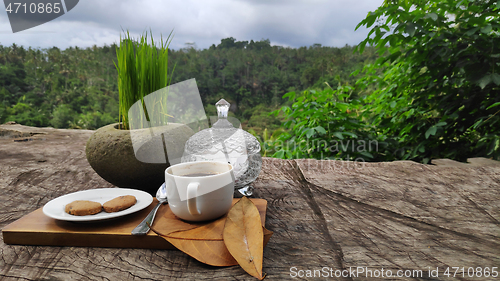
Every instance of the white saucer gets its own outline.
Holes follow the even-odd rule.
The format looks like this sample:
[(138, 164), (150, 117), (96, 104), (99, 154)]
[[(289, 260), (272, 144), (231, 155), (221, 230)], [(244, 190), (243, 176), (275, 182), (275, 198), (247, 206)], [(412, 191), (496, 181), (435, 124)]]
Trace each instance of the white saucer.
[[(152, 202), (153, 198), (150, 194), (143, 191), (133, 189), (121, 188), (102, 188), (100, 189), (95, 189), (80, 191), (64, 195), (49, 201), (43, 208), (43, 213), (48, 216), (55, 219), (67, 221), (82, 222), (104, 220), (124, 216), (141, 210), (149, 206)], [(79, 216), (71, 215), (65, 212), (65, 205), (76, 200), (86, 200), (98, 202), (102, 204), (112, 199), (124, 195), (132, 195), (136, 197), (138, 203), (127, 209), (113, 213), (107, 213), (103, 211), (95, 215)]]

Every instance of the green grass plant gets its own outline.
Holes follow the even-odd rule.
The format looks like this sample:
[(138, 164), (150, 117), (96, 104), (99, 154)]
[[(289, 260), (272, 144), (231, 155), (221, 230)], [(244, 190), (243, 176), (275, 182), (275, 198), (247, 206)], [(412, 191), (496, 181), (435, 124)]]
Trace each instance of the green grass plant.
[[(139, 100), (144, 102), (144, 97), (151, 93), (170, 85), (168, 70), (168, 48), (172, 38), (172, 31), (164, 41), (162, 35), (160, 45), (156, 47), (151, 30), (148, 39), (148, 33), (142, 34), (138, 40), (134, 40), (127, 31), (124, 38), (120, 38), (120, 43), (116, 49), (117, 61), (115, 64), (118, 74), (119, 106), (119, 121), (121, 125), (121, 129), (129, 129), (129, 119), (128, 112), (131, 106)], [(149, 120), (148, 112), (145, 110), (145, 117)], [(154, 114), (149, 111), (149, 115)]]

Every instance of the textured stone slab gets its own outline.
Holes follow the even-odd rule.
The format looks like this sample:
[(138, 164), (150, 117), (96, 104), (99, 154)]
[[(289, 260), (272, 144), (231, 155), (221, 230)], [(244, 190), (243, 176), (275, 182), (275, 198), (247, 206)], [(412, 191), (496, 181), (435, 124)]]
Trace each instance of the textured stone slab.
[[(447, 279), (443, 274), (446, 267), (483, 268), (500, 267), (500, 166), (467, 164), (456, 166), (424, 165), (409, 161), (381, 163), (362, 163), (309, 160), (283, 160), (264, 158), (262, 172), (255, 184), (255, 197), (267, 199), (268, 203), (266, 228), (275, 232), (264, 251), (264, 270), (269, 280), (289, 279), (300, 271), (307, 280), (307, 270), (343, 270), (352, 267), (366, 267), (371, 270), (391, 270), (395, 276), (397, 270), (421, 270), (423, 275), (416, 278), (384, 278), (379, 280), (489, 280), (482, 278), (456, 277)], [(0, 228), (41, 207), (48, 201), (61, 195), (79, 190), (102, 187), (112, 187), (92, 170), (85, 159), (84, 146), (92, 131), (33, 128), (16, 125), (0, 125), (0, 131), (14, 128), (28, 139), (32, 131), (40, 134), (31, 136), (39, 140), (14, 142), (14, 137), (4, 133), (0, 140)], [(179, 251), (138, 249), (116, 249), (36, 246), (14, 246), (1, 243), (0, 280), (103, 280), (156, 280), (185, 279), (255, 280), (238, 267), (214, 268), (199, 263)], [(331, 278), (327, 280), (371, 280), (362, 274), (358, 276)], [(439, 277), (429, 277), (429, 269), (439, 268)]]

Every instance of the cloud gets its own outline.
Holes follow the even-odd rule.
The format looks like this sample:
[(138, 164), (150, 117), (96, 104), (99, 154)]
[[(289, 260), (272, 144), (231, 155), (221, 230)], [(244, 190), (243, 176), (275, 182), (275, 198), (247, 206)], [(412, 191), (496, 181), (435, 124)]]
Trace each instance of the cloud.
[(175, 49), (183, 48), (186, 42), (195, 42), (198, 48), (207, 48), (211, 45), (220, 43), (221, 39), (232, 36), (238, 40), (255, 40), (268, 39), (274, 44), (293, 47), (308, 46), (317, 43), (328, 46), (356, 45), (368, 34), (364, 29), (354, 32), (355, 27), (366, 15), (369, 11), (374, 10), (381, 4), (383, 0), (223, 0), (202, 1), (198, 0), (150, 0), (146, 1), (128, 0), (115, 1), (103, 0), (86, 0), (79, 2), (77, 6), (68, 13), (53, 21), (28, 30), (12, 34), (6, 13), (0, 12), (0, 44), (7, 45), (14, 43), (20, 45), (45, 48), (55, 46), (62, 48), (73, 46), (85, 47), (115, 43), (119, 41), (122, 30), (129, 30), (135, 37), (145, 31), (153, 30), (154, 37), (159, 39), (160, 34), (167, 35), (174, 29), (175, 36), (171, 46)]

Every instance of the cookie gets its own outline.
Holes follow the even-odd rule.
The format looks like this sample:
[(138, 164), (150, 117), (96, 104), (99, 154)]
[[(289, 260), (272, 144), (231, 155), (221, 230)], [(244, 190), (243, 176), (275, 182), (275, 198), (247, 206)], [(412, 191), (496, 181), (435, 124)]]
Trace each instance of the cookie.
[(91, 201), (83, 200), (77, 200), (70, 203), (65, 206), (65, 212), (72, 215), (80, 216), (91, 215), (99, 213), (102, 209), (102, 205), (100, 203)]
[(116, 212), (124, 210), (136, 204), (137, 201), (135, 197), (131, 195), (126, 195), (124, 196), (120, 196), (104, 203), (103, 206), (104, 211), (109, 213), (114, 212)]

